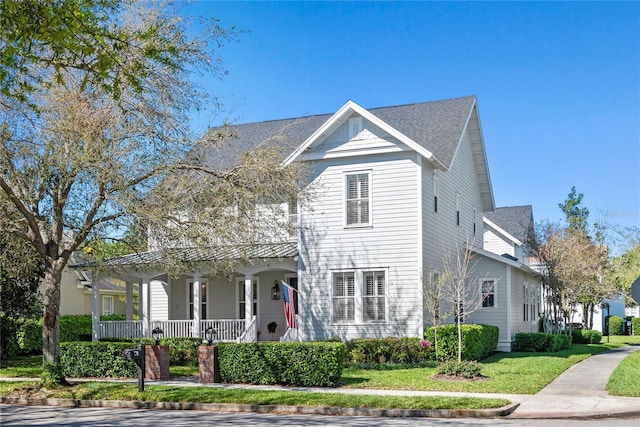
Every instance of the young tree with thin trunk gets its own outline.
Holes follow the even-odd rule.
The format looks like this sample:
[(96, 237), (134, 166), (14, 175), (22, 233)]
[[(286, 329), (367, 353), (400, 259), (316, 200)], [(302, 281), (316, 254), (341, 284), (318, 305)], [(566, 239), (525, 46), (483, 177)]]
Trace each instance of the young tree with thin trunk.
[(60, 347), (59, 320), (61, 274), (71, 256), (89, 239), (122, 235), (134, 222), (154, 231), (154, 238), (162, 247), (169, 241), (192, 245), (245, 241), (250, 243), (273, 236), (274, 230), (256, 231), (256, 218), (269, 216), (255, 209), (256, 204), (279, 206), (285, 201), (295, 200), (300, 180), (299, 168), (281, 168), (282, 154), (268, 144), (238, 158), (224, 169), (209, 167), (208, 158), (233, 146), (234, 136), (224, 128), (208, 133), (204, 139), (195, 139), (189, 128), (189, 112), (203, 106), (206, 98), (190, 77), (197, 69), (216, 77), (222, 73), (216, 49), (233, 34), (212, 21), (200, 36), (190, 37), (185, 19), (167, 4), (143, 1), (93, 0), (54, 2), (8, 0), (0, 5), (0, 16), (4, 31), (0, 43), (0, 188), (18, 216), (0, 216), (0, 229), (32, 244), (44, 267), (43, 380), (64, 383), (59, 364)]
[(462, 329), (461, 327), (464, 317), (478, 310), (482, 305), (483, 290), (477, 277), (474, 277), (473, 273), (477, 264), (471, 244), (467, 243), (462, 249), (456, 246), (455, 250), (450, 251), (445, 253), (443, 260), (444, 271), (443, 272), (443, 293), (447, 300), (453, 303), (453, 313), (457, 327), (458, 337), (458, 361), (462, 361)]
[(443, 304), (446, 300), (444, 285), (447, 280), (447, 273), (436, 273), (433, 268), (429, 267), (426, 275), (423, 280), (423, 307), (429, 322), (434, 327), (434, 344), (436, 359), (438, 361), (438, 326), (442, 324), (442, 320), (450, 316), (452, 314), (442, 310)]

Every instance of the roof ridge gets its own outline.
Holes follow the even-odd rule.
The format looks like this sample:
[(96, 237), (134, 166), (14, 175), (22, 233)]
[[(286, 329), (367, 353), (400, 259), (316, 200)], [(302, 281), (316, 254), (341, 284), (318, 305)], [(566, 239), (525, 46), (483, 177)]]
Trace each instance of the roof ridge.
[[(263, 120), (251, 122), (233, 124), (232, 122), (209, 128), (210, 129), (216, 129), (226, 125), (231, 126), (243, 126), (257, 124), (263, 124), (297, 120), (333, 115), (335, 112), (313, 114), (284, 118)], [(382, 106), (368, 108), (362, 107), (369, 111), (373, 111), (385, 109), (406, 107), (411, 106), (430, 104), (473, 98), (476, 98), (476, 95), (468, 95), (464, 96), (429, 101), (417, 102), (396, 105)], [(349, 98), (345, 103), (350, 101), (358, 103)]]

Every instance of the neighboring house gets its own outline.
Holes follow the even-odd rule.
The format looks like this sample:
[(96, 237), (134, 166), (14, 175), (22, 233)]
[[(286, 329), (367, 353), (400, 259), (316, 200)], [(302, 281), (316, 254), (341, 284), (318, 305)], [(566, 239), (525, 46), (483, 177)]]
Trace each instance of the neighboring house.
[[(423, 308), (422, 282), (428, 270), (443, 271), (443, 254), (471, 244), (477, 264), (472, 281), (485, 290), (481, 309), (464, 317), (465, 322), (496, 324), (500, 329), (500, 349), (508, 351), (515, 332), (534, 329), (540, 307), (535, 307), (540, 288), (534, 272), (517, 257), (523, 241), (509, 232), (506, 225), (487, 220), (495, 206), (476, 99), (472, 96), (439, 101), (366, 110), (350, 100), (333, 115), (323, 115), (232, 126), (237, 139), (232, 146), (246, 152), (264, 144), (279, 144), (291, 152), (283, 163), (306, 162), (310, 169), (310, 185), (317, 189), (311, 206), (289, 206), (289, 211), (298, 226), (298, 234), (287, 241), (267, 243), (249, 248), (249, 263), (237, 263), (232, 279), (211, 274), (206, 259), (237, 259), (237, 247), (213, 247), (206, 249), (181, 249), (183, 259), (196, 267), (179, 277), (170, 277), (163, 267), (161, 253), (154, 251), (111, 259), (101, 265), (106, 274), (140, 284), (141, 321), (128, 323), (128, 336), (148, 336), (152, 328), (161, 327), (166, 335), (201, 336), (206, 327), (216, 328), (220, 340), (277, 339), (287, 334), (280, 292), (283, 280), (297, 290), (296, 306), (300, 339), (313, 340), (336, 338), (422, 336), (427, 323)], [(508, 258), (483, 247), (486, 227), (494, 232), (504, 231), (507, 244), (512, 238), (513, 254)], [(224, 152), (212, 152), (209, 157), (209, 168), (230, 163)], [(114, 333), (107, 325), (94, 322), (94, 338)], [(279, 325), (274, 336), (267, 336), (267, 324), (273, 320)], [(98, 310), (99, 285), (93, 287), (94, 311)]]
[[(483, 245), (485, 250), (496, 255), (485, 257), (478, 266), (478, 270), (487, 274), (490, 279), (491, 275), (504, 279), (497, 284), (497, 294), (503, 293), (502, 300), (498, 299), (493, 311), (483, 309), (472, 315), (474, 322), (498, 325), (501, 331), (498, 349), (506, 352), (510, 349), (512, 337), (519, 332), (537, 332), (539, 315), (541, 311), (541, 285), (536, 273), (529, 266), (529, 254), (527, 242), (528, 237), (534, 230), (532, 206), (500, 207), (484, 214), (484, 224)], [(510, 308), (501, 311), (497, 305), (501, 303)]]
[[(61, 296), (60, 315), (92, 315), (93, 297), (91, 276), (90, 272), (76, 269), (64, 268), (60, 284)], [(110, 280), (103, 278), (96, 284), (100, 287), (99, 294), (99, 315), (107, 315), (114, 314), (127, 315), (126, 288), (124, 283), (119, 280)], [(135, 287), (132, 292), (137, 295), (137, 287)], [(132, 299), (131, 311), (133, 314), (134, 306)]]

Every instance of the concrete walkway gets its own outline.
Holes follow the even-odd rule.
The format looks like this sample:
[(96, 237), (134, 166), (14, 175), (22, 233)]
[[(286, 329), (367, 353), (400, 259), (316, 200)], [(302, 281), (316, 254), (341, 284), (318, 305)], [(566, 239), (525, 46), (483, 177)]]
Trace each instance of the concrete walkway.
[[(628, 346), (596, 354), (581, 362), (575, 364), (535, 395), (477, 393), (410, 390), (392, 390), (333, 388), (315, 388), (226, 384), (199, 384), (196, 377), (187, 377), (166, 381), (145, 380), (145, 384), (190, 387), (211, 387), (231, 389), (251, 389), (367, 395), (424, 396), (459, 396), (489, 398), (502, 398), (512, 401), (512, 406), (495, 410), (463, 411), (457, 415), (449, 411), (407, 411), (369, 410), (352, 415), (454, 417), (458, 416), (473, 417), (497, 417), (509, 414), (506, 418), (523, 419), (587, 419), (617, 417), (640, 417), (640, 398), (611, 397), (604, 389), (612, 372), (624, 358), (635, 351), (640, 350), (640, 346)], [(262, 412), (279, 412), (326, 413), (329, 408), (281, 407), (272, 404), (273, 408), (263, 408)], [(231, 405), (208, 408), (177, 403), (175, 409), (189, 409), (243, 411), (256, 409), (248, 405)], [(70, 379), (71, 382), (88, 381), (122, 382), (134, 383), (138, 380), (88, 379)], [(39, 404), (61, 404), (54, 402), (20, 402), (9, 399), (2, 399), (4, 403)], [(106, 402), (99, 405), (88, 403), (87, 406), (112, 406)], [(0, 380), (25, 380), (25, 378), (0, 378)], [(157, 409), (172, 409), (162, 403)], [(116, 407), (122, 404), (112, 402)]]
[(508, 418), (533, 418), (537, 419), (568, 418), (596, 418), (640, 416), (640, 398), (611, 397), (605, 388), (611, 374), (622, 360), (635, 351), (640, 350), (640, 346), (627, 346), (596, 354), (578, 363), (573, 365), (538, 393), (523, 400), (516, 409)]

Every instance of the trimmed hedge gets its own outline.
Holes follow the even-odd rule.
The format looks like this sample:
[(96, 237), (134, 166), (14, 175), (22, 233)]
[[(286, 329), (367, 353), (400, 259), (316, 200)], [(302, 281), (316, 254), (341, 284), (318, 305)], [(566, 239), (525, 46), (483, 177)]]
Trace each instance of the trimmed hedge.
[(515, 336), (515, 340), (512, 346), (512, 352), (555, 352), (569, 348), (572, 339), (570, 335), (558, 334), (534, 333), (517, 333)]
[(345, 358), (345, 347), (343, 343), (327, 342), (263, 343), (220, 343), (219, 348), (220, 373), (223, 381), (230, 383), (263, 384), (273, 384), (299, 386), (336, 387), (341, 376)]
[(99, 342), (66, 342), (61, 344), (60, 362), (64, 375), (68, 377), (110, 377), (114, 378), (123, 377), (137, 377), (137, 367), (135, 362), (124, 359), (124, 349), (135, 347), (131, 343)]
[(602, 334), (597, 330), (583, 329), (573, 329), (572, 332), (572, 342), (578, 344), (595, 344), (600, 342), (602, 338)]
[(635, 317), (631, 319), (632, 323), (632, 331), (634, 336), (640, 336), (640, 317)]
[(416, 338), (408, 338), (382, 338), (360, 339), (352, 340), (346, 343), (346, 361), (353, 363), (381, 364), (388, 363), (407, 364), (423, 362), (429, 360), (431, 356), (430, 348), (432, 344), (427, 340)]
[[(497, 348), (499, 333), (499, 328), (491, 325), (472, 324), (461, 324), (462, 334), (462, 353), (461, 355), (463, 360), (481, 360), (491, 355)], [(452, 324), (438, 326), (437, 332), (438, 340), (438, 358), (442, 361), (457, 359), (458, 349), (458, 336), (457, 325)], [(425, 330), (424, 337), (435, 345), (434, 327), (430, 327)], [(435, 347), (430, 350), (435, 356)]]

